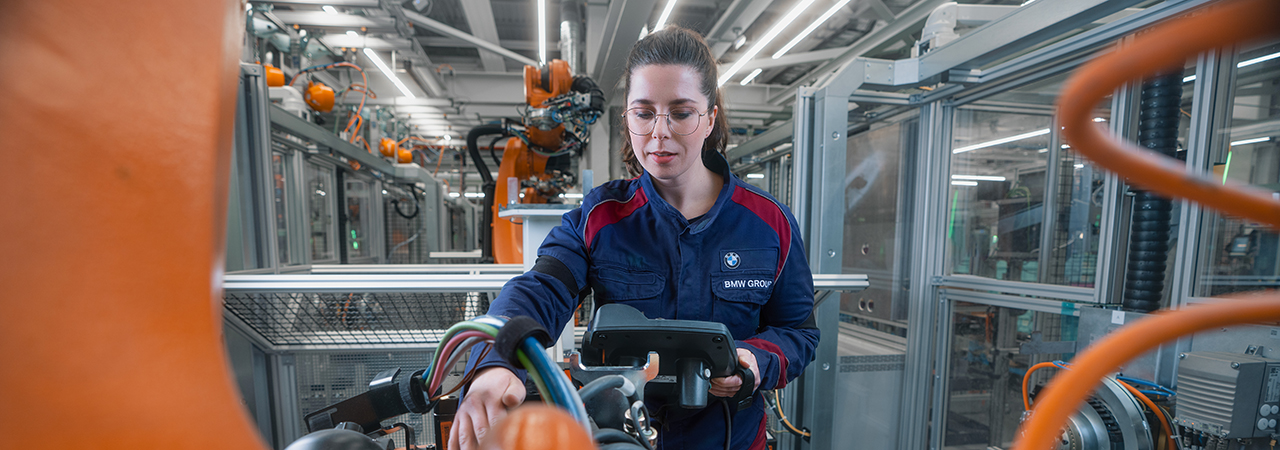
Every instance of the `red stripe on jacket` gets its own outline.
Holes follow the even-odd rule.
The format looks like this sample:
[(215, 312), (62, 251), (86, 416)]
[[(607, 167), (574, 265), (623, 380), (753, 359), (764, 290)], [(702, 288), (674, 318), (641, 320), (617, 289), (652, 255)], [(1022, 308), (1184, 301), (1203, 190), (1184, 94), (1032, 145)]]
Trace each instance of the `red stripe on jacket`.
[(748, 450), (765, 450), (767, 447), (767, 438), (765, 432), (767, 425), (768, 414), (765, 414), (762, 418), (757, 435)]
[(647, 203), (647, 197), (643, 189), (637, 188), (632, 197), (625, 201), (613, 199), (603, 201), (597, 204), (587, 213), (586, 228), (584, 234), (584, 242), (588, 250), (592, 247), (593, 241), (599, 231), (606, 226), (614, 224), (625, 218), (639, 208)]
[(790, 223), (780, 206), (770, 199), (744, 187), (736, 189), (731, 199), (754, 213), (774, 230), (779, 238), (781, 253), (775, 274), (775, 281), (780, 274), (787, 259), (790, 248), (791, 228)]
[(772, 389), (782, 389), (786, 384), (788, 361), (780, 347), (774, 343), (760, 338), (753, 338), (742, 341), (764, 350), (777, 356), (779, 360), (779, 375)]

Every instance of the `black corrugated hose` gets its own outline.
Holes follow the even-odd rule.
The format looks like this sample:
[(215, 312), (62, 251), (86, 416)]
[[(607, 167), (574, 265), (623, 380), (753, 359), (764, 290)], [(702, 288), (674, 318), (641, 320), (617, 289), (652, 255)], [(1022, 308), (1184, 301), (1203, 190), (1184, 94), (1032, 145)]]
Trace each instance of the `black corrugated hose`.
[[(1122, 308), (1127, 311), (1150, 312), (1159, 309), (1162, 298), (1169, 246), (1171, 225), (1172, 202), (1147, 191), (1133, 189), (1134, 194), (1127, 270)], [(1139, 116), (1139, 143), (1143, 148), (1176, 158), (1183, 79), (1182, 69), (1148, 78), (1142, 85)]]
[(495, 181), (479, 151), (478, 140), (480, 136), (497, 134), (506, 136), (510, 133), (502, 123), (480, 125), (471, 129), (466, 138), (467, 148), (483, 181), (482, 188), (484, 195), (482, 202), (482, 216), (480, 228), (480, 245), (482, 252), (482, 262), (493, 262), (492, 227), (493, 214), (492, 210), (494, 193), (496, 189)]

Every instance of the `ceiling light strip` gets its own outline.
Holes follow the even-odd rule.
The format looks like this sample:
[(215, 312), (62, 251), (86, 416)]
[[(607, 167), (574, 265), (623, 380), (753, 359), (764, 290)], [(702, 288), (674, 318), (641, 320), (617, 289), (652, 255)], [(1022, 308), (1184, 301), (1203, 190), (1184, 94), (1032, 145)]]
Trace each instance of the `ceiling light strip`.
[(365, 48), (364, 53), (375, 65), (406, 97), (415, 98), (413, 94), (403, 82), (396, 77), (389, 67), (379, 58), (373, 50), (369, 48)]
[(843, 7), (848, 4), (851, 0), (840, 0), (817, 19), (802, 31), (782, 48), (772, 55), (772, 59), (778, 59), (795, 46)]
[(1007, 143), (1044, 135), (1049, 134), (1051, 129), (1047, 128), (1027, 133), (1017, 135), (977, 144), (959, 148), (953, 150), (953, 154), (957, 154), (979, 149)]
[(546, 53), (547, 53), (546, 42), (546, 0), (538, 0), (537, 6), (538, 26), (539, 58), (539, 62), (542, 66), (547, 64)]
[(808, 7), (812, 4), (814, 0), (803, 0), (794, 7), (759, 40), (748, 49), (719, 79), (718, 85), (723, 85), (748, 62), (753, 58), (781, 32), (788, 26)]
[(668, 0), (668, 1), (664, 9), (654, 27), (652, 31), (657, 31), (662, 29), (665, 25), (674, 7), (678, 0)]

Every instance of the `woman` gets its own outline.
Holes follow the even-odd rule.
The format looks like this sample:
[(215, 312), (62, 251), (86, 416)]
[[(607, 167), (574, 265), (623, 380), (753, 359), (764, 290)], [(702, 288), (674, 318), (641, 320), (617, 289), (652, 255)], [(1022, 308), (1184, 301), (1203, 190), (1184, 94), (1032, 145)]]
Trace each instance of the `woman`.
[[(609, 182), (588, 193), (581, 207), (566, 214), (562, 225), (552, 231), (539, 250), (534, 269), (508, 283), (489, 309), (489, 315), (529, 315), (550, 330), (561, 330), (577, 306), (582, 291), (593, 289), (597, 305), (616, 302), (636, 307), (649, 317), (724, 322), (736, 340), (739, 363), (753, 372), (756, 385), (744, 387), (739, 376), (712, 379), (710, 394), (730, 398), (740, 389), (776, 389), (798, 376), (812, 358), (820, 334), (814, 325), (812, 280), (794, 217), (776, 200), (732, 175), (722, 154), (729, 132), (717, 80), (715, 56), (702, 38), (690, 30), (670, 26), (639, 41), (630, 53), (625, 74), (626, 111), (623, 117), (623, 159), (636, 178)], [(450, 449), (472, 450), (489, 427), (525, 398), (525, 385), (509, 365), (492, 356), (478, 363), (479, 371), (460, 406), (450, 433)], [(721, 406), (715, 403), (700, 411), (673, 411), (679, 407), (662, 408), (672, 413), (659, 429), (660, 448), (723, 448), (726, 423)], [(735, 414), (730, 448), (764, 448), (764, 403), (758, 392), (751, 407)]]

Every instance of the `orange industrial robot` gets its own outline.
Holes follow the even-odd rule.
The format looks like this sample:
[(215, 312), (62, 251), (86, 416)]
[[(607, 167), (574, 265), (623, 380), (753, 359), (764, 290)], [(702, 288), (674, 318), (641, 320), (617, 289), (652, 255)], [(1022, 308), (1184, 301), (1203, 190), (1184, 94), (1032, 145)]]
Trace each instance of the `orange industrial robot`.
[[(595, 122), (602, 113), (604, 101), (602, 92), (590, 77), (572, 75), (567, 62), (553, 59), (549, 64), (541, 67), (525, 66), (524, 78), (527, 107), (520, 122), (505, 120), (501, 123), (481, 125), (472, 129), (467, 136), (468, 150), (483, 180), (484, 203), (481, 236), (482, 255), (485, 260), (503, 264), (517, 264), (523, 261), (522, 225), (508, 220), (495, 220), (500, 207), (514, 202), (526, 204), (559, 202), (559, 195), (578, 183), (571, 168), (571, 158), (580, 155), (589, 140), (588, 126)], [(499, 135), (498, 139), (507, 138), (496, 181), (492, 176), (479, 150), (478, 139), (486, 135)], [(518, 193), (510, 192), (513, 184)]]

